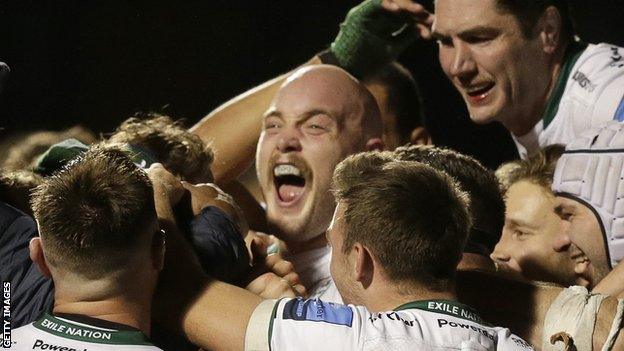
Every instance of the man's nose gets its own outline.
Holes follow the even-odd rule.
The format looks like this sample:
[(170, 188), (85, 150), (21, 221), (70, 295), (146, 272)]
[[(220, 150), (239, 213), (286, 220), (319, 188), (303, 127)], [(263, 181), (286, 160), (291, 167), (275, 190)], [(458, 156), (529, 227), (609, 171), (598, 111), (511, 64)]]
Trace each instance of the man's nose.
[(473, 56), (471, 50), (467, 44), (460, 42), (456, 42), (454, 49), (454, 56), (451, 67), (450, 71), (451, 75), (458, 78), (463, 83), (473, 78), (477, 70), (477, 66)]
[(283, 153), (294, 152), (301, 151), (301, 147), (299, 131), (296, 128), (290, 127), (283, 129), (279, 137), (277, 145), (278, 150)]
[(494, 262), (507, 262), (511, 259), (509, 247), (509, 242), (505, 234), (502, 234), (500, 241), (496, 245), (490, 257)]
[(566, 231), (562, 231), (556, 235), (554, 239), (553, 245), (553, 249), (557, 252), (561, 252), (567, 250), (569, 246), (570, 246), (572, 242), (569, 233)]
[(553, 242), (553, 249), (557, 252), (566, 251), (572, 243), (570, 235), (571, 223), (567, 220), (561, 220), (559, 230), (555, 236)]

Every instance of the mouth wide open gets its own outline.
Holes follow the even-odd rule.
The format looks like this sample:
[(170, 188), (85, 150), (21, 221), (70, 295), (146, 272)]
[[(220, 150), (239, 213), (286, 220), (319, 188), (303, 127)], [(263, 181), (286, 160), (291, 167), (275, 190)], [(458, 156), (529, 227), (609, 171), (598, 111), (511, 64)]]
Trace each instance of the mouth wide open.
[(307, 180), (300, 168), (296, 166), (288, 164), (282, 164), (275, 167), (273, 171), (274, 179), (274, 184), (280, 204), (285, 206), (294, 205), (300, 199), (301, 199), (305, 191)]

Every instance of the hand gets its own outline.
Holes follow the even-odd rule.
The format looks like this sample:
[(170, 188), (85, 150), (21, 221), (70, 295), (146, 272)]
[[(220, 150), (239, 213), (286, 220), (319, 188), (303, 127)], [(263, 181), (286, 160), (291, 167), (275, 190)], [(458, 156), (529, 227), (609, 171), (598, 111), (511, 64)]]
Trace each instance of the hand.
[(162, 195), (166, 197), (169, 201), (171, 206), (173, 206), (179, 202), (184, 193), (184, 189), (178, 178), (164, 168), (162, 164), (158, 163), (154, 163), (147, 169), (147, 173), (152, 183), (155, 195), (155, 196)]
[(350, 10), (340, 28), (340, 32), (330, 47), (330, 51), (338, 65), (360, 78), (376, 70), (395, 59), (413, 42), (419, 37), (414, 21), (414, 15), (403, 11), (398, 11), (393, 3), (387, 3), (386, 7), (382, 7), (382, 0), (367, 0)]
[(422, 38), (427, 39), (431, 39), (432, 30), (431, 29), (435, 18), (434, 14), (428, 12), (424, 6), (411, 0), (382, 0), (381, 6), (388, 11), (396, 14), (405, 13), (409, 14), (414, 19), (416, 26), (418, 35)]
[(206, 183), (200, 184), (193, 184), (183, 181), (182, 182), (182, 186), (191, 194), (191, 204), (193, 213), (196, 215), (200, 213), (202, 209), (208, 206), (214, 206), (220, 209), (232, 218), (232, 219), (239, 227), (241, 233), (245, 234), (249, 230), (248, 225), (241, 210), (236, 204), (231, 196), (223, 191), (215, 185)]
[(305, 287), (301, 284), (299, 276), (296, 272), (294, 265), (290, 262), (284, 259), (280, 253), (267, 253), (268, 249), (271, 245), (279, 245), (279, 240), (274, 236), (262, 233), (250, 231), (246, 239), (252, 258), (253, 265), (251, 276), (253, 280), (257, 279), (267, 273), (271, 273), (288, 281), (291, 286), (301, 286), (298, 290), (302, 296), (306, 294)]
[(246, 289), (266, 299), (273, 299), (285, 297), (293, 298), (299, 296), (306, 296), (307, 294), (305, 287), (297, 283), (293, 283), (289, 280), (281, 277), (271, 272), (268, 272), (255, 279), (247, 285)]
[(275, 236), (251, 230), (250, 230), (245, 238), (245, 240), (251, 259), (260, 262), (264, 260), (269, 253), (269, 249), (273, 247), (276, 249), (270, 253), (275, 253), (279, 252), (279, 247), (280, 241)]

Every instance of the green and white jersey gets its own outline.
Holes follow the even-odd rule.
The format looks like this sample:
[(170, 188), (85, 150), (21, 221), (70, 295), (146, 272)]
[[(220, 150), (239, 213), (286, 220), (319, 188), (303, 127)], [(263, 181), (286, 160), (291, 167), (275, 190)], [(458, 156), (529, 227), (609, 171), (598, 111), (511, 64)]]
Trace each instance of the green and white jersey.
[(47, 350), (70, 351), (102, 351), (106, 350), (151, 351), (161, 349), (153, 345), (145, 335), (139, 331), (133, 329), (123, 330), (104, 328), (90, 324), (81, 323), (76, 321), (51, 315), (46, 313), (37, 321), (14, 330), (11, 336), (12, 344), (10, 350)]
[(566, 58), (549, 100), (543, 117), (530, 132), (520, 137), (514, 136), (514, 140), (521, 158), (525, 158), (547, 145), (558, 144), (567, 144), (573, 140), (582, 132), (591, 128), (612, 120), (624, 121), (624, 49), (613, 45), (603, 44), (590, 45), (574, 43), (566, 54)]
[(271, 300), (264, 301), (256, 308), (248, 324), (245, 343), (246, 350), (256, 351), (263, 350), (321, 350), (325, 351), (338, 350), (467, 350), (477, 351), (496, 350), (517, 351), (534, 350), (529, 344), (505, 328), (491, 326), (481, 320), (477, 313), (469, 307), (454, 301), (440, 300), (417, 301), (403, 305), (392, 311), (379, 313), (370, 313), (364, 307), (348, 306), (324, 302), (320, 300), (287, 299), (276, 302)]

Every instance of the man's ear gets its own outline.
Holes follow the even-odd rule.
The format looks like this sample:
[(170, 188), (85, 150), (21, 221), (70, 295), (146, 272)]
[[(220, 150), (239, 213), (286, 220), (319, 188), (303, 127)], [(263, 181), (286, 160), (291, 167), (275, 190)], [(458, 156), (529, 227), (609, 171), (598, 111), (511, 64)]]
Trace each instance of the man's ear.
[(365, 289), (369, 287), (372, 282), (373, 277), (375, 268), (372, 255), (368, 249), (360, 243), (356, 242), (353, 246), (351, 252), (355, 261), (355, 265), (353, 266), (355, 279), (360, 282)]
[(414, 128), (410, 134), (410, 144), (417, 145), (431, 145), (432, 143), (432, 139), (426, 128), (422, 126)]
[(372, 138), (367, 141), (366, 146), (366, 151), (383, 151), (385, 146), (381, 138)]
[(31, 259), (37, 266), (39, 270), (45, 277), (50, 278), (52, 277), (51, 273), (45, 258), (43, 250), (43, 243), (40, 237), (35, 237), (30, 240), (29, 247), (29, 255)]
[(545, 53), (550, 54), (554, 54), (561, 44), (562, 29), (563, 21), (560, 12), (555, 6), (549, 6), (544, 11), (539, 22), (539, 36)]
[(152, 267), (156, 270), (161, 271), (164, 266), (166, 247), (166, 234), (164, 230), (161, 229), (154, 233), (152, 240), (151, 250), (152, 260)]

